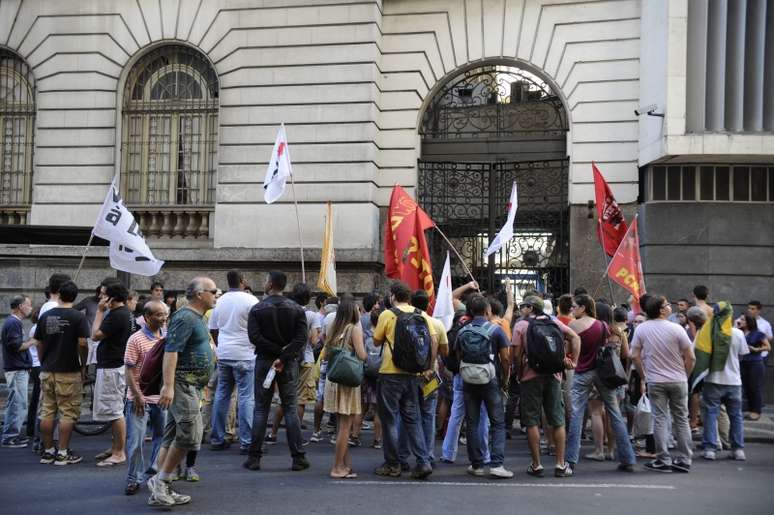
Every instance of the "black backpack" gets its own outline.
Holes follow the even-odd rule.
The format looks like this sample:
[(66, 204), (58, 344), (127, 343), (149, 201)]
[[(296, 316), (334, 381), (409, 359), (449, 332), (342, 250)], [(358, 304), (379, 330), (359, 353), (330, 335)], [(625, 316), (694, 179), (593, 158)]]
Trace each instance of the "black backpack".
[(460, 331), (471, 319), (463, 315), (461, 316), (455, 316), (455, 317), (452, 327), (447, 334), (449, 345), (449, 351), (447, 356), (443, 358), (445, 368), (454, 374), (459, 374), (460, 366), (460, 359), (458, 355), (458, 343), (457, 339)]
[(431, 368), (432, 346), (430, 331), (427, 322), (419, 309), (415, 309), (411, 312), (404, 312), (397, 308), (390, 309), (396, 317), (394, 342), (391, 348), (393, 364), (398, 368), (409, 373), (421, 373)]
[(559, 327), (550, 317), (543, 316), (530, 319), (526, 335), (526, 344), (527, 362), (530, 368), (539, 374), (552, 374), (564, 371), (565, 347), (564, 336)]

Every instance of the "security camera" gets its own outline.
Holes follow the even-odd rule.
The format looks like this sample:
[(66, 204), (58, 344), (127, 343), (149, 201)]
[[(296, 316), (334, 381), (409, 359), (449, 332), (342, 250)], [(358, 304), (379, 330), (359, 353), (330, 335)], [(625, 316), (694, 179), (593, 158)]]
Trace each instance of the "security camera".
[(645, 114), (652, 116), (664, 117), (664, 113), (654, 113), (659, 107), (655, 104), (649, 104), (651, 105), (642, 106), (634, 110), (634, 115), (639, 116)]

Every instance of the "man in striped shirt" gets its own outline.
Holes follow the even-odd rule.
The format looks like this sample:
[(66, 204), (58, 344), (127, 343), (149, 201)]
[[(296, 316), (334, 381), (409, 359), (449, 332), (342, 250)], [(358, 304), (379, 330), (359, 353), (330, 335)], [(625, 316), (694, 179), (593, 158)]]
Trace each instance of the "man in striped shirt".
[[(139, 489), (139, 484), (157, 472), (153, 469), (163, 438), (167, 412), (158, 406), (159, 395), (143, 396), (139, 386), (141, 369), (145, 356), (162, 337), (162, 329), (166, 323), (169, 313), (167, 306), (163, 302), (152, 300), (145, 304), (143, 317), (146, 323), (140, 330), (131, 335), (127, 342), (124, 360), (127, 369), (126, 380), (128, 388), (126, 410), (127, 432), (127, 455), (129, 460), (127, 480), (126, 495), (134, 495)], [(152, 430), (152, 450), (149, 467), (146, 471), (143, 450), (143, 441), (149, 422)]]

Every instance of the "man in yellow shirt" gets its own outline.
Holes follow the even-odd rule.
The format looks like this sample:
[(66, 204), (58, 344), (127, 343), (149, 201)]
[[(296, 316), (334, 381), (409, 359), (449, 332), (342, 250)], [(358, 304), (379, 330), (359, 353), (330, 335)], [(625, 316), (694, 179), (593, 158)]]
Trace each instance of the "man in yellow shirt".
[[(382, 312), (374, 329), (373, 340), (376, 347), (385, 344), (379, 375), (378, 409), (383, 428), (383, 448), (385, 463), (374, 472), (379, 476), (399, 477), (401, 473), (399, 457), (399, 420), (401, 425), (400, 431), (405, 432), (411, 452), (416, 456), (417, 465), (410, 477), (423, 480), (433, 472), (421, 422), (420, 403), (420, 393), (422, 379), (416, 370), (410, 371), (399, 368), (393, 360), (393, 352), (396, 347), (396, 326), (401, 339), (410, 331), (403, 331), (409, 324), (398, 327), (398, 313), (417, 313), (424, 324), (418, 319), (411, 319), (419, 323), (413, 325), (415, 337), (411, 339), (417, 347), (429, 352), (428, 358), (419, 366), (421, 373), (428, 377), (433, 373), (432, 366), (436, 359), (437, 345), (437, 332), (431, 317), (410, 305), (411, 291), (404, 283), (397, 282), (390, 287), (390, 303), (394, 308)], [(400, 355), (394, 360), (403, 363), (404, 356)]]

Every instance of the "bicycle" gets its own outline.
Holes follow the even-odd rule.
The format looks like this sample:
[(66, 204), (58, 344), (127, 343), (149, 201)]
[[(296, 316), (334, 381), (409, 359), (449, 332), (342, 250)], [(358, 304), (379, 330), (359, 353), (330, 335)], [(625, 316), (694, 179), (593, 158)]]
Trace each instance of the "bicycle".
[(83, 384), (82, 391), (81, 414), (79, 421), (75, 424), (74, 429), (77, 433), (86, 436), (94, 436), (99, 435), (105, 432), (111, 427), (111, 422), (93, 421), (94, 391), (94, 387), (96, 379), (96, 365), (88, 365), (86, 375)]

